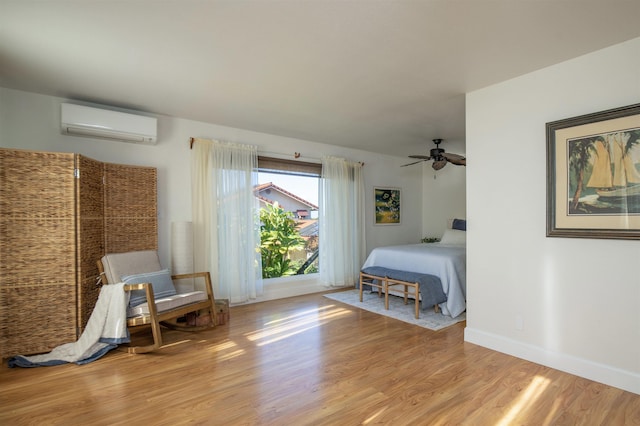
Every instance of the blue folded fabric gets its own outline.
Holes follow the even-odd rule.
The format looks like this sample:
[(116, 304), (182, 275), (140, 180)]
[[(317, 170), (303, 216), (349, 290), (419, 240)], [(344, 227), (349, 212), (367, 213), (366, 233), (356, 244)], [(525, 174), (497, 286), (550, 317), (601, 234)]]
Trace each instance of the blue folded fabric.
[(386, 277), (397, 280), (409, 282), (419, 282), (421, 298), (421, 309), (425, 310), (432, 307), (437, 304), (443, 303), (447, 301), (447, 297), (442, 288), (442, 284), (440, 278), (434, 275), (414, 272), (403, 271), (377, 266), (373, 266), (362, 269), (363, 273), (379, 277)]
[[(20, 367), (25, 368), (30, 368), (44, 366), (54, 366), (67, 363), (70, 361), (57, 359), (48, 359), (50, 360), (36, 362), (32, 361), (27, 357), (20, 355), (12, 357), (8, 359), (8, 368)], [(117, 348), (118, 344), (111, 344), (102, 347), (88, 357), (74, 362), (76, 365), (83, 365), (92, 362), (100, 358), (113, 349)]]

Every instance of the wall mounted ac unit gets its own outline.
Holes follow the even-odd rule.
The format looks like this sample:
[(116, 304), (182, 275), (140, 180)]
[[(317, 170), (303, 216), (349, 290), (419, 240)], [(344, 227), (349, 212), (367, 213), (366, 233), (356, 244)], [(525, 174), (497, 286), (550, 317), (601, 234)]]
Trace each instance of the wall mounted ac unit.
[(61, 130), (63, 134), (99, 138), (154, 145), (157, 139), (157, 118), (121, 112), (65, 103), (61, 103)]

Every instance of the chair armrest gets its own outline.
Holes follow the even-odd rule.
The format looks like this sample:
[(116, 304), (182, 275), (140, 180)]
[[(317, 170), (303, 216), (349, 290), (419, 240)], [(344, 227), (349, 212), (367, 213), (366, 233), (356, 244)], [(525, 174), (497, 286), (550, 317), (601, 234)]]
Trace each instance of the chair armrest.
[(150, 313), (153, 309), (155, 316), (156, 309), (154, 292), (153, 291), (153, 287), (151, 283), (137, 283), (135, 284), (124, 284), (124, 290), (129, 292), (135, 290), (145, 290), (147, 303), (148, 303)]
[(192, 273), (180, 274), (172, 275), (172, 279), (178, 279), (191, 278), (204, 277), (210, 273), (208, 272), (194, 272), (196, 273)]
[(203, 278), (205, 282), (205, 288), (209, 299), (214, 303), (214, 296), (211, 279), (209, 272), (196, 272), (194, 273), (180, 274), (172, 275), (172, 279), (177, 280), (175, 279), (194, 278)]
[(123, 289), (124, 287), (124, 291), (128, 291), (141, 290), (145, 290), (146, 288), (150, 283), (140, 283), (136, 284), (124, 284)]

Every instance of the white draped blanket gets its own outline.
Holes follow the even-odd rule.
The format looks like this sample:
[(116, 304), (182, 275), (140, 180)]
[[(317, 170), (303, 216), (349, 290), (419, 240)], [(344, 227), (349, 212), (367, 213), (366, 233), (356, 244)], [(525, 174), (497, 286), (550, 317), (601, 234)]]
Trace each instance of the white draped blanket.
[(128, 303), (129, 293), (124, 291), (122, 283), (105, 285), (102, 287), (96, 304), (83, 333), (76, 342), (64, 344), (55, 348), (50, 352), (45, 354), (29, 356), (18, 355), (8, 360), (9, 367), (32, 367), (57, 365), (65, 363), (75, 363), (81, 365), (96, 360), (121, 343), (129, 343), (129, 336), (126, 324), (126, 311)]

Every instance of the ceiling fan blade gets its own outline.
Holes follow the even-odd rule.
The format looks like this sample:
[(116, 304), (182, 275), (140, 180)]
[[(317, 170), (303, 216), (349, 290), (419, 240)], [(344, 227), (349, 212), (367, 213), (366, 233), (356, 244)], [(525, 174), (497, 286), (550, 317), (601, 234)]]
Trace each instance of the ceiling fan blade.
[(412, 165), (423, 162), (423, 161), (427, 161), (425, 160), (422, 160), (418, 161), (402, 165), (401, 167), (404, 167)]
[(429, 160), (433, 157), (421, 155), (410, 155), (407, 157), (412, 158), (427, 160)]
[(465, 157), (461, 155), (450, 153), (443, 153), (442, 155), (446, 157), (447, 159), (452, 160), (461, 160), (465, 159)]
[(443, 168), (447, 163), (447, 160), (445, 159), (441, 160), (438, 160), (433, 162), (432, 167), (435, 170), (439, 170)]
[(456, 154), (447, 153), (443, 153), (443, 155), (446, 159), (448, 161), (456, 165), (462, 165), (466, 166), (466, 158), (463, 156)]

